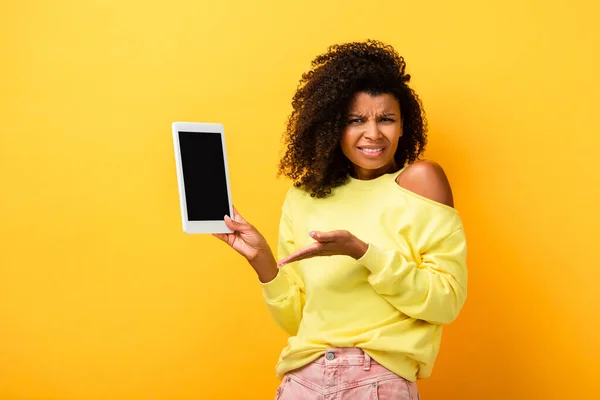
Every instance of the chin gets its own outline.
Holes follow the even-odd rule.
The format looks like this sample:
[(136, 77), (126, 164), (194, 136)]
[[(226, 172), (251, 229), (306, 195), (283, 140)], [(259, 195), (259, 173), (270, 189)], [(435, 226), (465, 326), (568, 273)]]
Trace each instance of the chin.
[(384, 162), (381, 160), (360, 160), (360, 162), (354, 163), (357, 166), (363, 169), (368, 170), (377, 170), (381, 169), (390, 168), (393, 164), (393, 160)]

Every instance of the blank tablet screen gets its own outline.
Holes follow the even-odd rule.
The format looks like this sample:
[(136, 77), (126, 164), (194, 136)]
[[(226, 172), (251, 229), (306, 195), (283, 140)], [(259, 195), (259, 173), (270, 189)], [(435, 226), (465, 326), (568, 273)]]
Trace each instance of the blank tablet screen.
[(187, 208), (188, 220), (193, 221), (222, 221), (225, 215), (229, 215), (229, 205), (221, 133), (199, 133), (178, 131)]

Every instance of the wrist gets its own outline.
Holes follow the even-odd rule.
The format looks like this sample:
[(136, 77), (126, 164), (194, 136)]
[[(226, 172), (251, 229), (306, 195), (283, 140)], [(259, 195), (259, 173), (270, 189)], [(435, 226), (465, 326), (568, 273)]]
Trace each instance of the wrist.
[(263, 251), (259, 252), (258, 255), (251, 260), (248, 261), (257, 274), (260, 281), (264, 283), (269, 282), (277, 276), (278, 272), (277, 263), (270, 249)]
[(363, 257), (366, 252), (367, 252), (369, 245), (361, 240), (355, 237), (353, 241), (353, 243), (350, 256), (355, 259), (357, 260)]

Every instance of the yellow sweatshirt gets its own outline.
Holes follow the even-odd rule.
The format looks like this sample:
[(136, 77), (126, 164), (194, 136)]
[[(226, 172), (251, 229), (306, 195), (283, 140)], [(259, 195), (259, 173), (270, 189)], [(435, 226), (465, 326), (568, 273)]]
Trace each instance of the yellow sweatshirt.
[(280, 380), (286, 372), (304, 366), (322, 355), (328, 347), (359, 347), (388, 369), (410, 381), (430, 376), (441, 341), (442, 327), (456, 318), (466, 298), (467, 273), (466, 264), (466, 242), (462, 223), (457, 210), (404, 189), (395, 182), (398, 172), (367, 181), (350, 178), (348, 183), (333, 190), (331, 195), (323, 199), (314, 198), (301, 189), (290, 189), (283, 204), (279, 235), (278, 260), (315, 241), (308, 235), (310, 231), (346, 230), (370, 245), (365, 255), (357, 260), (347, 256), (316, 257), (289, 264), (281, 268), (276, 278), (262, 285), (264, 299), (273, 318), (291, 336), (281, 354), (276, 370)]

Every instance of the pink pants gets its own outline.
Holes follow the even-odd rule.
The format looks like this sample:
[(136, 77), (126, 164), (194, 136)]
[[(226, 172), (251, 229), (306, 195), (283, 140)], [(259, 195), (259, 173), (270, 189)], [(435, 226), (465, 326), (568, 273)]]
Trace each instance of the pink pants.
[(287, 373), (277, 391), (276, 400), (418, 400), (419, 396), (416, 383), (408, 381), (391, 372), (372, 359), (359, 348), (337, 348), (335, 349), (328, 349), (324, 356), (301, 368)]

